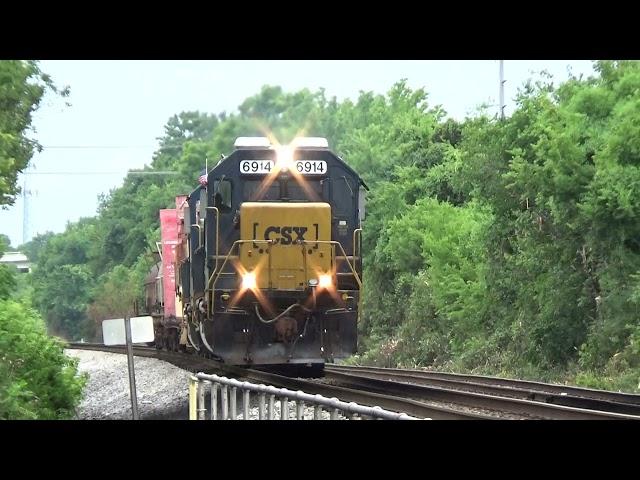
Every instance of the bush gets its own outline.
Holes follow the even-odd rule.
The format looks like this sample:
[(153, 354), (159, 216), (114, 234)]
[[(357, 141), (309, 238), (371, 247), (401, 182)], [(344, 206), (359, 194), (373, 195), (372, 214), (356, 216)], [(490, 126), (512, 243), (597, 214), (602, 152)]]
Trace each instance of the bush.
[[(16, 277), (15, 273), (12, 268), (4, 264), (0, 264), (0, 300), (8, 298), (16, 287)], [(2, 255), (2, 251), (0, 249), (0, 256)]]
[(42, 319), (35, 311), (17, 302), (3, 299), (0, 303), (0, 419), (68, 419), (74, 415), (75, 408), (81, 398), (86, 377), (77, 375), (77, 360), (65, 356), (62, 343), (58, 340), (48, 336)]

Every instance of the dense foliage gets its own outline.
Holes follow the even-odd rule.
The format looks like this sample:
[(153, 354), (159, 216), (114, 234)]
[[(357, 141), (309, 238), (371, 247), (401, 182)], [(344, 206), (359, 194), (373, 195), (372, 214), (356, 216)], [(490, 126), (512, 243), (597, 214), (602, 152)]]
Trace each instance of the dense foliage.
[[(39, 314), (31, 308), (32, 289), (29, 284), (30, 274), (18, 273), (14, 266), (0, 265), (0, 419), (58, 419), (71, 418), (75, 413), (75, 408), (81, 397), (85, 379), (77, 374), (77, 362), (65, 356), (63, 348), (59, 340), (49, 336), (44, 322)], [(0, 205), (11, 204), (17, 192), (16, 184), (17, 174), (26, 167), (37, 144), (26, 136), (31, 124), (31, 113), (37, 108), (46, 87), (56, 90), (48, 76), (40, 72), (35, 62), (0, 61)], [(6, 250), (11, 250), (6, 235), (0, 235), (0, 258)], [(34, 248), (39, 243), (35, 239)]]
[(77, 361), (65, 356), (62, 343), (55, 338), (48, 336), (44, 323), (38, 313), (18, 302), (10, 300), (0, 300), (0, 380), (0, 419), (59, 419), (72, 418), (75, 414), (75, 407), (80, 400), (85, 377), (77, 377)]
[[(406, 366), (429, 365), (444, 368), (548, 379), (567, 379), (602, 387), (637, 389), (640, 372), (640, 221), (640, 65), (636, 62), (597, 62), (594, 78), (572, 78), (556, 87), (544, 76), (521, 87), (513, 114), (502, 121), (481, 112), (461, 123), (448, 118), (441, 107), (430, 107), (424, 90), (413, 91), (400, 81), (384, 96), (362, 91), (357, 101), (326, 99), (324, 91), (285, 93), (278, 87), (266, 87), (242, 103), (237, 113), (212, 115), (192, 111), (171, 117), (149, 169), (178, 171), (171, 177), (131, 175), (102, 201), (97, 217), (69, 225), (65, 233), (49, 237), (39, 248), (35, 301), (52, 329), (72, 338), (87, 334), (93, 323), (110, 314), (109, 305), (122, 309), (137, 296), (158, 234), (158, 209), (171, 206), (174, 194), (190, 192), (207, 158), (210, 165), (231, 149), (235, 137), (271, 133), (282, 142), (301, 134), (327, 137), (333, 149), (363, 175), (371, 188), (364, 233), (365, 271), (365, 309), (361, 326), (361, 353), (352, 361)], [(138, 291), (123, 300), (118, 292), (134, 290)]]
[[(16, 276), (14, 270), (10, 267), (8, 265), (0, 264), (0, 300), (3, 299), (8, 298), (16, 285)], [(2, 256), (4, 252), (8, 250), (10, 245), (9, 241), (2, 237), (7, 237), (3, 235), (0, 240), (0, 256)]]

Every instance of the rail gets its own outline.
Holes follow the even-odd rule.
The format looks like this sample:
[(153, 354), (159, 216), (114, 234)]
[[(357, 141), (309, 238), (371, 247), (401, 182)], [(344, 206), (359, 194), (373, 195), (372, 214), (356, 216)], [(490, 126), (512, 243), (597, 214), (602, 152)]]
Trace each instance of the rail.
[[(280, 409), (279, 420), (289, 420), (289, 401), (295, 402), (295, 419), (304, 420), (305, 405), (313, 405), (313, 420), (319, 420), (323, 418), (323, 409), (328, 410), (329, 419), (336, 420), (341, 416), (350, 419), (416, 420), (418, 419), (403, 413), (397, 413), (377, 407), (371, 407), (360, 405), (354, 402), (347, 403), (337, 399), (266, 385), (240, 381), (222, 376), (199, 373), (190, 377), (189, 392), (189, 420), (204, 420), (207, 412), (206, 391), (209, 390), (209, 402), (210, 420), (226, 420), (238, 418), (237, 407), (237, 389), (242, 390), (243, 409), (243, 419), (248, 420), (250, 415), (251, 393), (258, 394), (258, 420), (275, 420), (276, 406), (276, 397), (280, 402)], [(218, 403), (220, 403), (220, 415), (218, 415)]]

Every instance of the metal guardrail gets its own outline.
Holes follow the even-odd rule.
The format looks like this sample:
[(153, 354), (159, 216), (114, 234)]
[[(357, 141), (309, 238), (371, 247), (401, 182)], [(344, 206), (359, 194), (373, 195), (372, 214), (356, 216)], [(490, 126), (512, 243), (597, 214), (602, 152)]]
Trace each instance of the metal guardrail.
[[(242, 390), (242, 418), (248, 420), (251, 414), (250, 401), (252, 392), (258, 395), (258, 420), (276, 420), (276, 397), (280, 404), (278, 419), (289, 420), (289, 402), (295, 402), (295, 419), (304, 420), (305, 405), (313, 406), (313, 420), (323, 420), (323, 410), (326, 410), (324, 417), (328, 416), (333, 421), (341, 418), (354, 419), (418, 420), (404, 413), (397, 413), (377, 407), (364, 406), (353, 402), (349, 403), (332, 398), (266, 385), (240, 381), (220, 376), (200, 373), (190, 378), (189, 389), (189, 420), (205, 420), (207, 412), (206, 394), (209, 390), (209, 420), (223, 420), (238, 419), (237, 406), (237, 389)], [(217, 408), (220, 402), (220, 416)]]

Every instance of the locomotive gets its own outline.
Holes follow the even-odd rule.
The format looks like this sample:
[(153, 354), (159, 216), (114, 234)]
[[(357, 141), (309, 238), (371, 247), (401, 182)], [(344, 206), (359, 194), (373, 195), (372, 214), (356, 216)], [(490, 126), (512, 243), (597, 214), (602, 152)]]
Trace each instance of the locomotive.
[(200, 177), (200, 185), (187, 196), (176, 196), (176, 208), (161, 210), (161, 261), (150, 273), (146, 284), (147, 310), (153, 315), (157, 348), (190, 350), (232, 365), (271, 368), (297, 365), (322, 369), (325, 363), (348, 357), (356, 352), (362, 281), (361, 223), (364, 217), (366, 185), (354, 170), (329, 149), (326, 139), (317, 137), (298, 137), (290, 145), (280, 145), (264, 137), (238, 137), (233, 152)]

